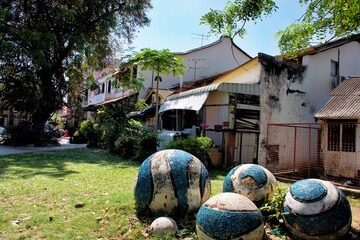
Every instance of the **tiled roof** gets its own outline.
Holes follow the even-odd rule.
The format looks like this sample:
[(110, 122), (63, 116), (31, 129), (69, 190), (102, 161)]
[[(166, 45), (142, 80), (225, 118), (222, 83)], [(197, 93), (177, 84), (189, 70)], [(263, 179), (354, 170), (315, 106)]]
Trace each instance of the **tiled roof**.
[(347, 78), (337, 87), (330, 93), (331, 98), (323, 108), (315, 114), (314, 118), (360, 118), (360, 76), (353, 76)]

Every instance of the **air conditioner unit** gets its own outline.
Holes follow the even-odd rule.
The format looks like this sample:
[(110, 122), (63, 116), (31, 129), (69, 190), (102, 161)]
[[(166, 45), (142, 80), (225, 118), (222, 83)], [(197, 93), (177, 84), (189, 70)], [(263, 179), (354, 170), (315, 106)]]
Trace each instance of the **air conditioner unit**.
[(331, 77), (332, 79), (333, 87), (336, 88), (345, 78), (344, 76), (338, 75), (337, 76), (333, 76)]

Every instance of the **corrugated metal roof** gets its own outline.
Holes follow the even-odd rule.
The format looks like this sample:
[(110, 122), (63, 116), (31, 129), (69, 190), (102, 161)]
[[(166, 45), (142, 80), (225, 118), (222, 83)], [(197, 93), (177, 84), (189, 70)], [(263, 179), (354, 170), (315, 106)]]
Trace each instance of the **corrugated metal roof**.
[(251, 84), (229, 83), (219, 83), (217, 84), (209, 85), (202, 87), (183, 92), (173, 95), (170, 96), (165, 99), (164, 102), (196, 94), (218, 90), (219, 91), (247, 94), (260, 96), (260, 84)]
[(360, 76), (352, 76), (348, 77), (343, 81), (334, 89), (330, 92), (330, 96), (343, 95), (347, 95), (345, 96), (352, 95), (360, 95)]
[(328, 102), (320, 111), (315, 114), (314, 118), (360, 118), (360, 76), (347, 77), (338, 87), (336, 87), (330, 94), (331, 98)]

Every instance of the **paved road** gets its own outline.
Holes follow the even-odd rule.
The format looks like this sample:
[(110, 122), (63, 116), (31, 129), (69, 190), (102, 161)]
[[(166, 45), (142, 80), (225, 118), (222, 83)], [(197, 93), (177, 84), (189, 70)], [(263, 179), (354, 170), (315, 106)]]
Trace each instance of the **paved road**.
[(0, 155), (17, 154), (19, 154), (31, 152), (41, 152), (46, 151), (61, 150), (68, 149), (81, 148), (85, 148), (87, 144), (70, 144), (68, 138), (63, 138), (59, 139), (60, 146), (43, 147), (23, 146), (17, 147), (0, 145)]

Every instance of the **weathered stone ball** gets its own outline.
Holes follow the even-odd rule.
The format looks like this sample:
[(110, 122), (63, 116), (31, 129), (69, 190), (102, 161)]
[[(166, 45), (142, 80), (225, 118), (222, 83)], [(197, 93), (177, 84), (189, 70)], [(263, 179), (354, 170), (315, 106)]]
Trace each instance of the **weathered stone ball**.
[(163, 150), (153, 154), (144, 161), (140, 167), (134, 183), (134, 194), (136, 203), (139, 208), (145, 210), (149, 210), (153, 213), (170, 212), (174, 212), (178, 214), (184, 215), (188, 213), (197, 211), (205, 201), (209, 199), (211, 190), (210, 180), (208, 172), (206, 168), (198, 158), (182, 150)]
[(283, 208), (283, 215), (284, 223), (293, 235), (303, 239), (338, 239), (342, 237), (348, 232), (351, 225), (352, 217), (350, 206), (346, 196), (335, 186), (329, 182), (316, 179), (308, 179), (298, 181), (291, 186), (285, 197)]
[(223, 192), (234, 192), (245, 196), (255, 203), (259, 207), (263, 205), (273, 194), (276, 189), (277, 184), (276, 180), (274, 176), (270, 171), (263, 167), (259, 165), (253, 164), (244, 164), (235, 167), (229, 172), (225, 178), (223, 185)]
[(209, 239), (232, 239), (255, 240), (263, 238), (264, 230), (261, 213), (253, 202), (244, 196), (236, 193), (221, 193), (211, 198), (202, 205), (197, 214), (196, 221), (196, 229), (198, 237), (202, 240)]
[(171, 234), (175, 234), (177, 231), (178, 233), (178, 226), (177, 224), (172, 218), (168, 217), (159, 217), (152, 222), (149, 230), (156, 235), (161, 236), (165, 236)]

